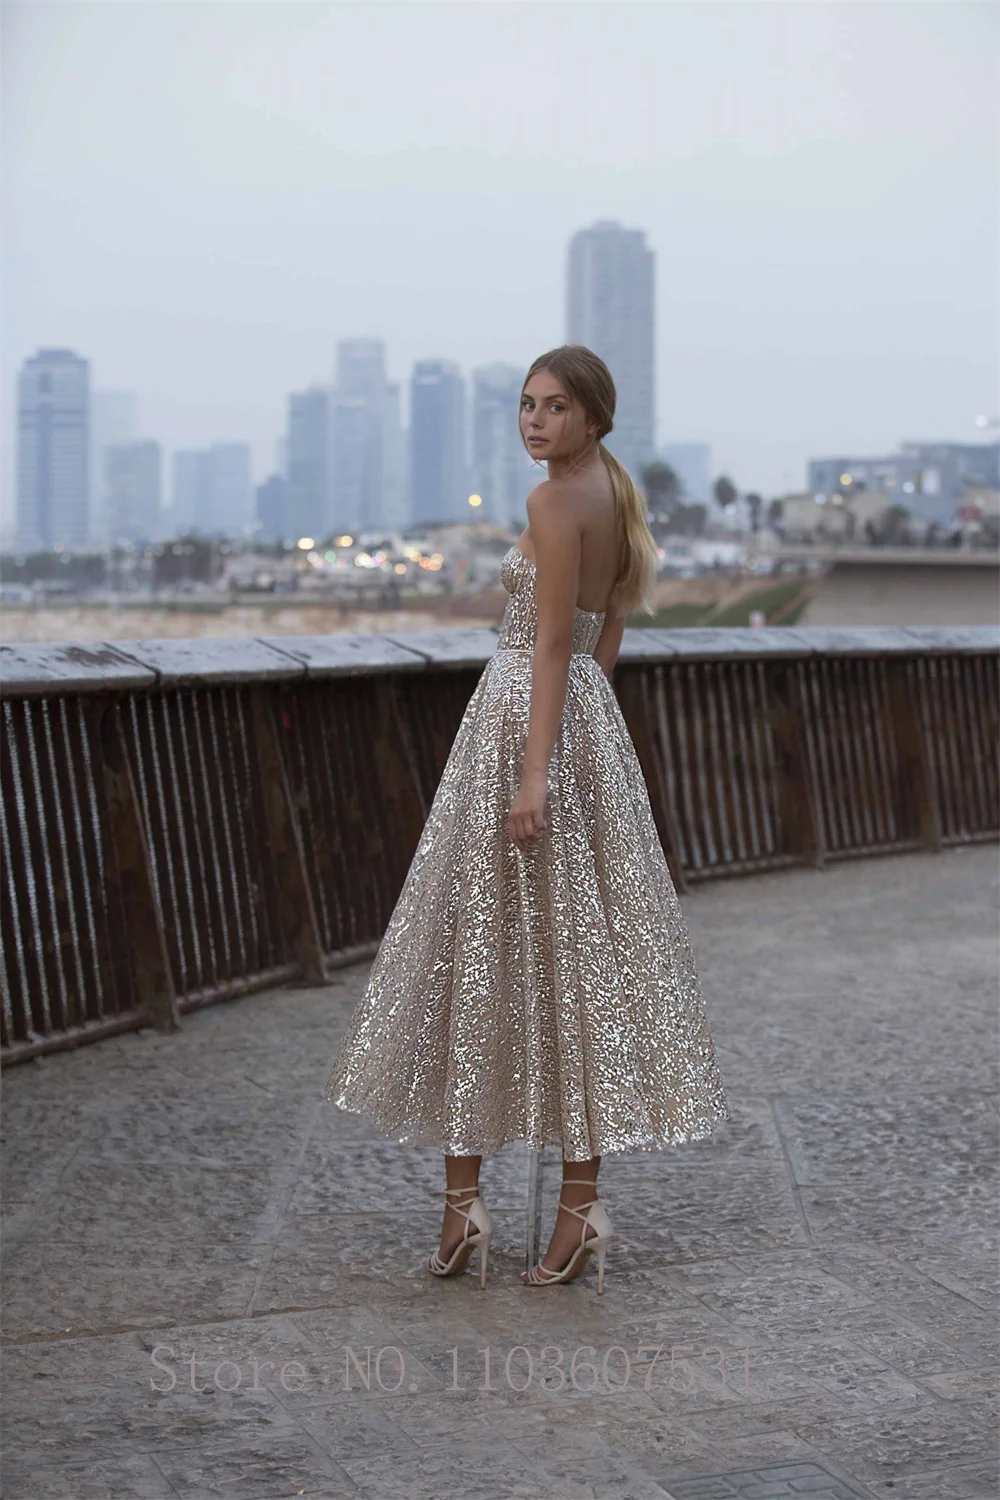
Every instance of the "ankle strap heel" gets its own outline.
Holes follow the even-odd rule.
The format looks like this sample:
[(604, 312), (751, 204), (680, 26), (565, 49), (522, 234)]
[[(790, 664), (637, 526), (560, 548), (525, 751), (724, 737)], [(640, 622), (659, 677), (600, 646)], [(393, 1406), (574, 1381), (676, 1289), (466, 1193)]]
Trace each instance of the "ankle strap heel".
[(448, 1206), (463, 1216), (466, 1221), (462, 1239), (446, 1263), (436, 1250), (428, 1260), (428, 1270), (441, 1277), (454, 1275), (465, 1268), (474, 1249), (480, 1249), (480, 1286), (485, 1290), (489, 1246), (492, 1235), (493, 1225), (477, 1185), (473, 1187), (457, 1188), (447, 1188), (443, 1190), (447, 1201), (450, 1195), (465, 1195), (467, 1202), (449, 1202)]
[[(548, 1270), (539, 1262), (527, 1274), (524, 1284), (533, 1286), (554, 1284), (574, 1279), (579, 1275), (591, 1253), (596, 1253), (598, 1260), (598, 1294), (604, 1294), (604, 1263), (607, 1246), (614, 1234), (613, 1226), (600, 1200), (596, 1197), (582, 1204), (574, 1206), (564, 1203), (560, 1193), (559, 1205), (582, 1221), (581, 1240), (566, 1266), (558, 1272)], [(564, 1179), (562, 1185), (585, 1185), (596, 1188), (596, 1183), (590, 1179)], [(588, 1237), (588, 1227), (596, 1232)]]

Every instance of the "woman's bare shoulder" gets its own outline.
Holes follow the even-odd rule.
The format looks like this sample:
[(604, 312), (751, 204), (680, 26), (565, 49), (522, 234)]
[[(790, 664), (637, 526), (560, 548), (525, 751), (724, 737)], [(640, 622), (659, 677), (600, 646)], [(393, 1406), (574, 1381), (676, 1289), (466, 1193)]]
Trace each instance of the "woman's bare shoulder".
[(582, 492), (579, 484), (572, 479), (548, 479), (537, 486), (529, 493), (526, 503), (529, 520), (543, 519), (547, 516), (557, 516), (565, 512), (572, 512), (574, 507), (578, 505)]

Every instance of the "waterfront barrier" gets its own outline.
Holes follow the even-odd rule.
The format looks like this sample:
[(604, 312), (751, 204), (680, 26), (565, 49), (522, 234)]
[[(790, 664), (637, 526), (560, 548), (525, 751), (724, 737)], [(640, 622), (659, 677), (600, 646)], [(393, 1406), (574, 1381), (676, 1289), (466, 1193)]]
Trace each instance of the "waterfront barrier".
[[(0, 1054), (5, 1064), (143, 1026), (173, 1029), (185, 1012), (270, 985), (323, 983), (335, 968), (373, 955), (391, 915), (465, 706), (497, 641), (491, 629), (404, 634), (0, 645), (0, 703), (3, 726), (0, 804), (3, 873)], [(614, 676), (615, 691), (642, 767), (660, 840), (679, 891), (700, 880), (907, 850), (930, 850), (999, 837), (1000, 819), (996, 749), (1000, 724), (1000, 628), (627, 630)]]

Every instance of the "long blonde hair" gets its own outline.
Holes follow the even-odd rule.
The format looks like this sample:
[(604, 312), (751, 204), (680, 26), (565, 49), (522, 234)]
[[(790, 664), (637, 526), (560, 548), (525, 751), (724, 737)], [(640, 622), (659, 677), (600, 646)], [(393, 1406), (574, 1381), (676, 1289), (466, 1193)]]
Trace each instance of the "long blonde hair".
[(653, 614), (652, 592), (656, 579), (658, 551), (648, 524), (645, 499), (624, 467), (604, 445), (602, 440), (612, 431), (616, 402), (616, 390), (608, 366), (592, 351), (583, 345), (563, 345), (538, 357), (528, 371), (523, 385), (541, 370), (549, 370), (561, 381), (569, 395), (582, 406), (587, 418), (597, 426), (597, 448), (609, 475), (615, 504), (620, 547), (618, 569), (609, 601), (609, 611), (625, 615), (635, 612)]

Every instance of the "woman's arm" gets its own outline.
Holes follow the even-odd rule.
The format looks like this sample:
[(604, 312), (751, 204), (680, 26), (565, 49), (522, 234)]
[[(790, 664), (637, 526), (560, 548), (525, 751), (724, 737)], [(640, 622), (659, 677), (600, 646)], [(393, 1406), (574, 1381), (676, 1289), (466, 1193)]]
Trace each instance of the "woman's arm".
[(570, 660), (572, 655), (581, 552), (580, 534), (565, 483), (549, 480), (538, 486), (527, 499), (527, 511), (535, 556), (536, 642), (533, 658), (529, 727), (524, 751), (523, 778), (546, 775), (560, 729), (567, 688)]

